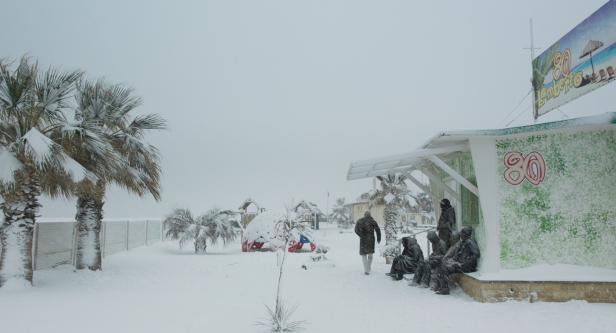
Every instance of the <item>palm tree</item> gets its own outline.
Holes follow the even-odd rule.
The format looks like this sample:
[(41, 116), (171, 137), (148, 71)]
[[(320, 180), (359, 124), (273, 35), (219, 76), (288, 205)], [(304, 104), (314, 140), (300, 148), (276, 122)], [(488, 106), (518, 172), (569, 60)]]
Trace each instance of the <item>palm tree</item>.
[[(147, 131), (165, 129), (165, 120), (154, 114), (132, 117), (131, 113), (142, 103), (139, 98), (132, 96), (132, 90), (119, 85), (108, 86), (102, 81), (93, 82), (81, 81), (77, 86), (75, 116), (75, 121), (83, 128), (95, 127), (100, 134), (90, 131), (80, 131), (63, 142), (78, 162), (96, 174), (98, 180), (82, 182), (74, 191), (77, 198), (77, 209), (76, 218), (78, 229), (76, 269), (102, 270), (100, 235), (102, 224), (104, 200), (107, 185), (114, 183), (140, 196), (150, 193), (156, 200), (160, 200), (160, 166), (158, 149), (143, 140)], [(83, 137), (100, 136), (105, 145), (90, 146), (83, 144)]]
[(42, 192), (52, 196), (69, 195), (71, 186), (74, 182), (94, 178), (85, 168), (70, 157), (58, 141), (62, 134), (60, 129), (68, 124), (65, 113), (69, 106), (68, 101), (74, 88), (74, 83), (81, 76), (80, 72), (61, 72), (51, 68), (39, 75), (38, 65), (24, 56), (15, 69), (10, 63), (0, 61), (0, 164), (3, 170), (0, 174), (0, 192), (3, 199), (0, 203), (5, 222), (0, 225), (0, 241), (2, 248), (0, 259), (0, 286), (10, 280), (15, 280), (31, 284), (33, 276), (32, 257), (33, 230), (39, 207), (39, 197)]
[(395, 175), (391, 175), (383, 176), (379, 176), (375, 177), (380, 181), (380, 188), (373, 192), (370, 197), (371, 204), (385, 202), (384, 216), (385, 220), (385, 228), (386, 248), (384, 254), (387, 257), (395, 257), (399, 252), (399, 245), (397, 239), (397, 226), (399, 225), (401, 209), (410, 205), (409, 200), (411, 194), (406, 183), (406, 176), (397, 174)]
[(237, 238), (240, 227), (240, 223), (232, 218), (234, 214), (230, 211), (225, 211), (215, 208), (210, 210), (204, 215), (194, 218), (191, 212), (186, 209), (177, 209), (163, 221), (166, 231), (166, 237), (175, 240), (179, 240), (180, 249), (188, 242), (192, 241), (194, 244), (195, 253), (202, 253), (206, 252), (208, 239), (213, 246), (221, 239), (225, 245), (233, 241)]
[(213, 246), (220, 240), (226, 245), (226, 244), (236, 240), (241, 226), (237, 220), (233, 218), (235, 214), (228, 210), (221, 210), (217, 208), (213, 208), (200, 217), (200, 221), (203, 226), (205, 226), (205, 233)]

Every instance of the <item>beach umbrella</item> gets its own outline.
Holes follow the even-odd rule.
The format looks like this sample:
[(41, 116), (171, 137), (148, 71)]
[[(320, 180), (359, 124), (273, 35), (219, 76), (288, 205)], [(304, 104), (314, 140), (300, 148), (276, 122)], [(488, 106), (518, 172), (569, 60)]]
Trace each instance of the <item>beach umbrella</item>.
[(581, 59), (588, 55), (590, 56), (590, 60), (593, 73), (593, 77), (595, 73), (593, 61), (592, 60), (592, 52), (600, 48), (604, 45), (601, 41), (590, 40), (583, 50), (582, 53), (579, 58)]

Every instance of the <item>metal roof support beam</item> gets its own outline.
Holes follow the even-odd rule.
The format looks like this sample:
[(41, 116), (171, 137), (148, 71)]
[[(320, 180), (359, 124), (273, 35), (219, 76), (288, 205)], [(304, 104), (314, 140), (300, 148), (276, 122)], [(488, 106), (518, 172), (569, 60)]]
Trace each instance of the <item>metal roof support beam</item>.
[(434, 155), (427, 158), (444, 171), (450, 176), (476, 196), (479, 197), (479, 192), (477, 187), (457, 172), (443, 161), (439, 158)]
[(426, 168), (422, 168), (421, 171), (423, 173), (429, 178), (431, 182), (433, 182), (444, 189), (448, 194), (458, 202), (461, 202), (459, 194), (446, 184), (438, 177)]
[(422, 183), (414, 177), (411, 173), (411, 171), (409, 171), (404, 173), (404, 175), (413, 183), (424, 192), (428, 194), (432, 194), (432, 192), (429, 187)]
[(460, 151), (468, 151), (468, 144), (460, 144), (437, 148), (419, 149), (410, 153), (397, 155), (376, 159), (352, 162), (347, 173), (347, 180), (351, 180), (372, 177), (391, 173), (402, 172), (408, 168), (413, 167), (424, 158), (432, 155), (445, 154)]

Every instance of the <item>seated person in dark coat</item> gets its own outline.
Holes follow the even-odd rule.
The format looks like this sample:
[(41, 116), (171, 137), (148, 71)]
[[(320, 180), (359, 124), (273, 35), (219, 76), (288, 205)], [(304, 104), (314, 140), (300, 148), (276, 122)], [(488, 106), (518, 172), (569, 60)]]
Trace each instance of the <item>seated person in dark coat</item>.
[(461, 238), (454, 251), (453, 256), (444, 258), (437, 270), (437, 276), (438, 288), (436, 291), (437, 294), (445, 295), (449, 295), (449, 276), (454, 273), (466, 273), (476, 271), (478, 260), (480, 256), (479, 249), (475, 241), (471, 238), (472, 234), (472, 227), (467, 226), (462, 229), (460, 233)]
[(423, 253), (415, 238), (409, 237), (402, 238), (403, 249), (402, 253), (394, 258), (389, 275), (395, 280), (401, 280), (404, 274), (414, 273), (419, 263), (423, 262)]
[(417, 285), (421, 284), (422, 286), (429, 287), (431, 276), (431, 269), (436, 267), (431, 267), (431, 263), (436, 263), (435, 259), (441, 259), (445, 254), (447, 245), (444, 241), (440, 239), (435, 231), (428, 231), (427, 237), (431, 244), (432, 252), (427, 260), (420, 262), (418, 266), (412, 281), (411, 285)]

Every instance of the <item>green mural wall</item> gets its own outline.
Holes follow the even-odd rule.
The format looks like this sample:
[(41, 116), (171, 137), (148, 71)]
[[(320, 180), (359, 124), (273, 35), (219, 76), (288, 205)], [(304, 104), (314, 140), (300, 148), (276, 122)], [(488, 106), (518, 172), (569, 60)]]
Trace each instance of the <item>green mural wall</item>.
[[(501, 249), (501, 268), (519, 268), (541, 263), (555, 264), (560, 263), (602, 267), (616, 268), (616, 129), (607, 129), (578, 132), (565, 132), (527, 136), (520, 138), (497, 140), (496, 145), (500, 166), (498, 171), (500, 175), (501, 209), (500, 233)], [(526, 180), (517, 185), (512, 185), (504, 176), (506, 169), (504, 159), (508, 152), (518, 152), (526, 156), (533, 152), (539, 153), (545, 161), (545, 177), (537, 186)], [(514, 172), (513, 178), (520, 176)]]

